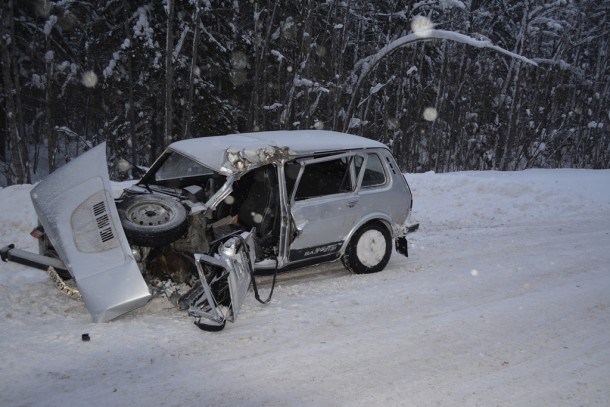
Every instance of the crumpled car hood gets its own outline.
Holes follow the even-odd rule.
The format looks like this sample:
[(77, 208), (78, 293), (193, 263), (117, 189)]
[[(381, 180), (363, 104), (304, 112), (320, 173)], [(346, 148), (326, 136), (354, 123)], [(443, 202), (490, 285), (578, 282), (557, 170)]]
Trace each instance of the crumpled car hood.
[(96, 147), (55, 171), (32, 189), (31, 198), (40, 222), (61, 259), (74, 279), (94, 322), (106, 322), (147, 303), (151, 296), (149, 289), (140, 272), (124, 233), (114, 202), (107, 170), (106, 157), (106, 144), (102, 143)]

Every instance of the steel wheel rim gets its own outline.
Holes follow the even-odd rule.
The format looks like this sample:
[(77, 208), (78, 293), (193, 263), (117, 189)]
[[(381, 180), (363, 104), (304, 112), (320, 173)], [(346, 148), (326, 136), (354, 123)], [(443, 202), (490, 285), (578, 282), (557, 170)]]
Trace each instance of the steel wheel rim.
[(169, 223), (175, 215), (173, 210), (168, 206), (155, 202), (140, 202), (142, 203), (137, 203), (129, 207), (126, 212), (126, 215), (129, 220), (135, 224), (143, 226), (148, 226), (163, 225)]
[(367, 267), (373, 267), (378, 265), (384, 258), (386, 250), (386, 241), (384, 235), (380, 231), (372, 229), (363, 233), (358, 241), (356, 248), (356, 254), (360, 262)]

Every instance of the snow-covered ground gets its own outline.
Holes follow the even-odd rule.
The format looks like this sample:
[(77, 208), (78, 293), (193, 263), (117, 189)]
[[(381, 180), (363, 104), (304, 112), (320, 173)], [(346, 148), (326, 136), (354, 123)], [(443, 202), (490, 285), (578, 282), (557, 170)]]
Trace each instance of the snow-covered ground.
[[(94, 324), (83, 304), (58, 292), (44, 272), (9, 263), (0, 264), (0, 406), (114, 405), (123, 406), (599, 406), (610, 406), (610, 171), (564, 170), (407, 174), (415, 199), (413, 220), (421, 223), (420, 231), (410, 236), (410, 258), (394, 254), (387, 269), (375, 275), (349, 275), (339, 263), (308, 269), (278, 283), (271, 304), (261, 305), (250, 295), (237, 321), (218, 333), (201, 332), (185, 313), (166, 308), (161, 300), (110, 323)], [(0, 189), (0, 245), (14, 243), (20, 248), (36, 250), (35, 242), (28, 235), (36, 220), (28, 196), (30, 185)], [(80, 340), (83, 333), (90, 334), (90, 342)], [(270, 286), (263, 283), (263, 298)]]

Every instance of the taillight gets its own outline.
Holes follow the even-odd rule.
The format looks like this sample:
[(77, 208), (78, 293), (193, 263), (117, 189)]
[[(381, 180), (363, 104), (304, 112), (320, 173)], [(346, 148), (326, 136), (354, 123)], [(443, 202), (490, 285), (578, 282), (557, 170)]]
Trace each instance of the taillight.
[(37, 227), (33, 229), (30, 233), (30, 235), (36, 239), (39, 239), (43, 237), (44, 235), (44, 228), (43, 230), (42, 226), (37, 226)]

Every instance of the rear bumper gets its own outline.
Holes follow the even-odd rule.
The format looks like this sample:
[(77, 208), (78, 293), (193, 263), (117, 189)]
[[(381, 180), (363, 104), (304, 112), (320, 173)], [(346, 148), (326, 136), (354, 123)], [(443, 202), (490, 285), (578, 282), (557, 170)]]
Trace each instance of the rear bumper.
[(406, 228), (406, 232), (405, 234), (413, 233), (417, 231), (419, 228), (419, 223), (415, 223), (417, 224), (412, 224), (407, 226)]
[(395, 248), (397, 252), (408, 258), (408, 243), (406, 237), (407, 234), (416, 232), (419, 228), (419, 223), (415, 224), (409, 225), (405, 227), (405, 235), (395, 239)]

